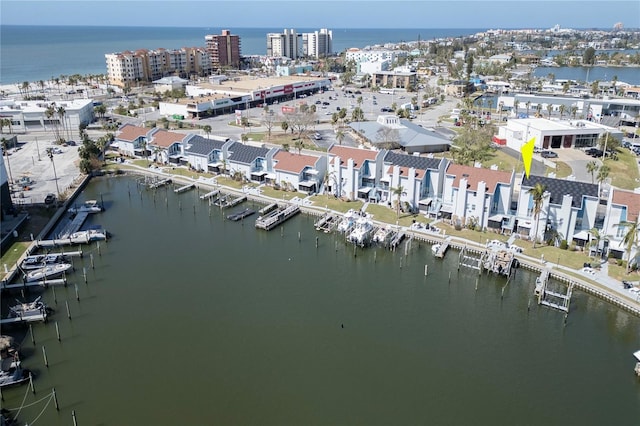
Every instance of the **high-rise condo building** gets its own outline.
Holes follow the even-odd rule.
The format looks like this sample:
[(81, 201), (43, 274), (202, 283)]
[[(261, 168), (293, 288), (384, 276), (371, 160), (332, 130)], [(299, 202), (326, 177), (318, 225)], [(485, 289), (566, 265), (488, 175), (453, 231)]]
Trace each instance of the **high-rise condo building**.
[(210, 56), (212, 69), (218, 70), (224, 67), (231, 67), (237, 69), (240, 67), (241, 51), (241, 44), (240, 37), (236, 35), (232, 35), (229, 30), (222, 30), (221, 35), (205, 35), (206, 48)]

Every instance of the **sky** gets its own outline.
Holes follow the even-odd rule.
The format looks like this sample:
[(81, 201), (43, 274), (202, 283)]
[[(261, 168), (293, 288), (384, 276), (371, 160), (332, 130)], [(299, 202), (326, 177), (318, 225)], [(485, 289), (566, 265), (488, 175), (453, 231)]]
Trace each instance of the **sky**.
[(595, 28), (610, 29), (619, 21), (628, 29), (640, 29), (640, 0), (560, 0), (556, 1), (528, 0), (495, 1), (487, 0), (322, 0), (295, 0), (289, 1), (267, 0), (190, 0), (186, 1), (166, 0), (77, 0), (73, 1), (57, 0), (40, 1), (22, 0), (0, 0), (0, 25), (58, 25), (211, 27), (245, 28), (249, 27), (308, 28), (467, 28), (549, 28), (557, 24), (564, 28)]

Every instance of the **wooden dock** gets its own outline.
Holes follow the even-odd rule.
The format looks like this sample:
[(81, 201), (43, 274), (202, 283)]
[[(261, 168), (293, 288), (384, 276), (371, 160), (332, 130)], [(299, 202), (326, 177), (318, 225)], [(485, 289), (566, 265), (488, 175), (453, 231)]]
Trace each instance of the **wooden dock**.
[(2, 319), (0, 321), (0, 325), (4, 325), (24, 323), (37, 322), (46, 322), (47, 318), (46, 313), (42, 313), (35, 315), (31, 315), (24, 317), (14, 317)]
[(50, 286), (57, 285), (67, 285), (67, 280), (65, 276), (64, 278), (50, 279), (40, 281), (26, 282), (21, 283), (9, 284), (2, 280), (2, 290), (18, 290), (30, 287), (42, 287), (46, 288)]
[(270, 213), (266, 216), (262, 216), (257, 219), (255, 224), (256, 228), (263, 229), (268, 231), (274, 228), (300, 212), (299, 206), (295, 205), (280, 207)]
[(179, 194), (195, 188), (195, 184), (192, 183), (187, 185), (174, 189), (174, 193), (175, 193)]
[(79, 211), (74, 217), (60, 233), (59, 235), (63, 238), (80, 230), (87, 218), (90, 213), (85, 211)]
[(156, 189), (169, 184), (173, 181), (169, 178), (167, 178), (163, 179), (157, 180), (149, 184), (148, 183), (148, 188), (151, 189)]
[(334, 229), (337, 224), (337, 216), (331, 213), (327, 213), (321, 217), (316, 221), (314, 225), (316, 230), (326, 233), (330, 232)]
[(444, 240), (439, 246), (435, 254), (435, 257), (438, 258), (443, 259), (450, 245), (449, 240)]
[(211, 198), (216, 196), (221, 192), (218, 189), (214, 190), (202, 195), (201, 194), (199, 198), (202, 200), (210, 199)]
[(230, 199), (231, 195), (223, 195), (225, 196), (221, 196), (218, 200), (213, 203), (218, 206), (222, 209), (233, 207), (247, 200), (247, 197), (243, 195), (236, 198)]

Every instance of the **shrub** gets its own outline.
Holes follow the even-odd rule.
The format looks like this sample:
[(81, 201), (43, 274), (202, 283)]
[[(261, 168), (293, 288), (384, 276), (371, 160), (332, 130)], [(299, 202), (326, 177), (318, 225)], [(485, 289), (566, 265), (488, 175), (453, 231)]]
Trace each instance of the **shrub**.
[(569, 249), (568, 248), (568, 242), (566, 240), (562, 240), (560, 243), (560, 249), (565, 250)]

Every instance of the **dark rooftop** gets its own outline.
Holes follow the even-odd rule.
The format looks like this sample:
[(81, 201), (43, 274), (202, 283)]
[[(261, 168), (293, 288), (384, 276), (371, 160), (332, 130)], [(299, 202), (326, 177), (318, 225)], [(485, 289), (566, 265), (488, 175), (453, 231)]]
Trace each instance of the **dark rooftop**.
[(531, 175), (529, 178), (523, 178), (522, 187), (530, 188), (534, 186), (538, 183), (542, 184), (550, 194), (550, 203), (558, 205), (562, 204), (562, 199), (564, 195), (572, 195), (572, 207), (582, 207), (583, 196), (589, 196), (598, 198), (599, 194), (598, 189), (598, 185), (581, 182)]
[(384, 158), (384, 162), (403, 167), (410, 167), (420, 170), (434, 169), (437, 170), (441, 164), (441, 159), (429, 158), (397, 153), (389, 151)]
[(185, 152), (190, 154), (205, 155), (209, 155), (212, 151), (217, 150), (221, 150), (225, 142), (208, 139), (198, 135), (196, 135), (189, 139), (187, 142), (188, 147), (185, 150)]
[(266, 157), (267, 153), (269, 152), (269, 148), (263, 148), (246, 145), (236, 142), (230, 146), (229, 151), (229, 155), (228, 159), (232, 162), (246, 164), (251, 164), (254, 160), (258, 158), (262, 158)]

